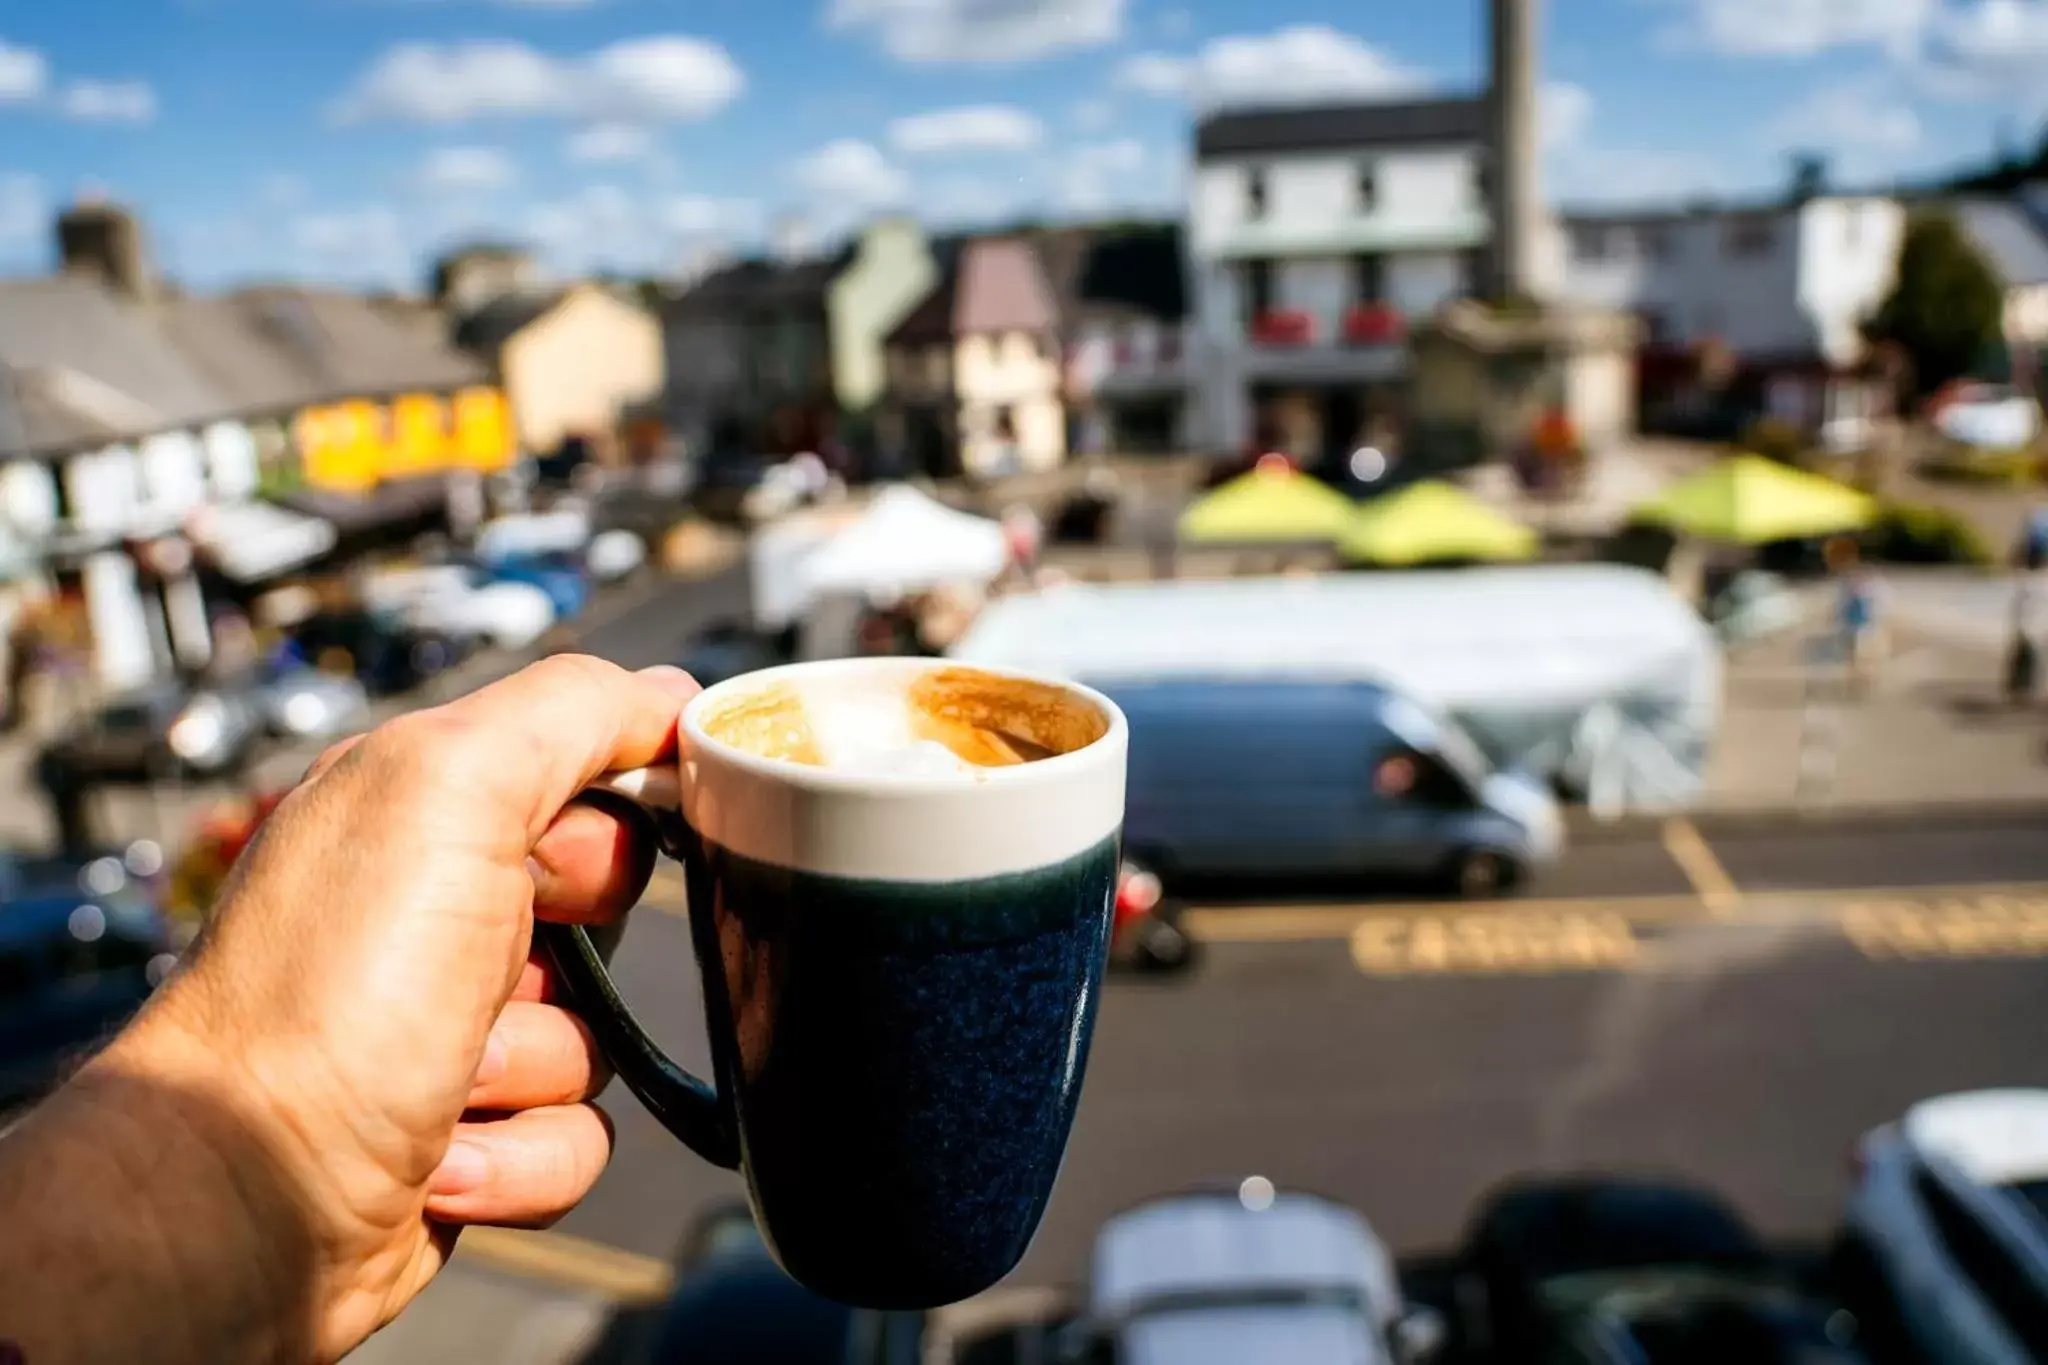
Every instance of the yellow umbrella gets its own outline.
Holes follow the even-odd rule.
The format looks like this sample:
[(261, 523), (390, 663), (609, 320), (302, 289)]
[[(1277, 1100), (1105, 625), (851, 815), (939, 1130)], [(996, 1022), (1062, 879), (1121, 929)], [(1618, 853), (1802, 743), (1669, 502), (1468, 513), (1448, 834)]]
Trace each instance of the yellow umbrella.
[(1462, 560), (1500, 562), (1523, 561), (1535, 557), (1540, 540), (1535, 531), (1498, 512), (1455, 485), (1425, 480), (1361, 508), (1338, 548), (1350, 562), (1396, 565)]
[(1749, 454), (1726, 458), (1711, 468), (1675, 484), (1637, 510), (1638, 517), (1702, 539), (1750, 545), (1835, 534), (1868, 527), (1876, 513), (1874, 500), (1837, 482)]
[(1346, 531), (1356, 510), (1351, 500), (1330, 486), (1284, 465), (1257, 468), (1225, 484), (1187, 509), (1179, 520), (1179, 536), (1186, 541), (1215, 544), (1292, 543), (1335, 540)]

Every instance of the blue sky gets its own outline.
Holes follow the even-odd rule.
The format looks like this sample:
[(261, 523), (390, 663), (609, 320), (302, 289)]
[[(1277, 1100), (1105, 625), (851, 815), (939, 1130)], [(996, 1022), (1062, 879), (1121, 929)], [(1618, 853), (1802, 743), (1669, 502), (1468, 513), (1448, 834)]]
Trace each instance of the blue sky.
[[(535, 242), (557, 269), (663, 269), (718, 246), (755, 244), (786, 220), (827, 236), (881, 209), (905, 205), (942, 224), (1173, 209), (1180, 197), (1192, 111), (1218, 104), (1475, 88), (1481, 77), (1481, 0), (584, 0), (26, 0), (0, 10), (0, 270), (44, 268), (51, 210), (79, 194), (104, 193), (142, 210), (165, 267), (193, 285), (289, 274), (367, 283), (415, 284), (432, 249), (477, 234)], [(1548, 183), (1565, 202), (1655, 201), (1776, 186), (1793, 148), (1827, 152), (1839, 181), (1868, 182), (1987, 154), (2002, 130), (2031, 147), (2048, 104), (2048, 0), (1549, 0), (1546, 39)]]

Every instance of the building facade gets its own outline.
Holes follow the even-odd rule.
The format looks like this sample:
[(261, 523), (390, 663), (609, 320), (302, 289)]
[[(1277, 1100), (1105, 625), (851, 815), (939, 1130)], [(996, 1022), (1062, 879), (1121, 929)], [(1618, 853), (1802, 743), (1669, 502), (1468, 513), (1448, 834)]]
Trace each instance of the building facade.
[(1203, 376), (1198, 438), (1214, 449), (1239, 450), (1254, 442), (1314, 461), (1343, 456), (1378, 416), (1397, 414), (1408, 365), (1409, 323), (1478, 288), (1486, 276), (1491, 238), (1485, 101), (1475, 98), (1394, 104), (1326, 106), (1217, 113), (1198, 124), (1187, 231), (1197, 369)]
[(661, 396), (664, 376), (664, 344), (659, 320), (637, 302), (597, 285), (585, 283), (546, 293), (504, 295), (464, 318), (455, 331), (456, 344), (480, 357), (495, 372), (507, 397), (522, 449), (535, 455), (552, 454), (572, 437), (603, 444), (616, 432), (626, 413)]
[(1640, 321), (1639, 394), (1645, 428), (1728, 438), (1759, 417), (1783, 421), (1843, 450), (1863, 447), (1892, 405), (1889, 378), (1875, 369), (1861, 329), (1892, 288), (1907, 210), (1891, 198), (1862, 196), (1820, 196), (1793, 202), (1699, 208), (1657, 213), (1570, 215), (1561, 223), (1562, 295), (1574, 302), (1631, 313)]

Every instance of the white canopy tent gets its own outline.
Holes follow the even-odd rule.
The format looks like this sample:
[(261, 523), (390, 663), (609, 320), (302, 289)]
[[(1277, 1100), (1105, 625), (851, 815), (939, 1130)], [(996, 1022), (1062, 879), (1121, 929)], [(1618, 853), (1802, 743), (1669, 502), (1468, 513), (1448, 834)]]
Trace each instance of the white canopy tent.
[(779, 628), (800, 620), (819, 599), (842, 596), (886, 599), (952, 585), (986, 586), (1002, 573), (1009, 559), (1006, 537), (998, 522), (953, 510), (914, 488), (896, 485), (883, 490), (851, 521), (806, 522), (787, 529), (769, 528), (757, 534), (754, 554), (756, 618), (763, 627)]
[(1375, 680), (1456, 718), (1497, 764), (1523, 766), (1585, 792), (1597, 810), (1681, 807), (1697, 798), (1720, 707), (1720, 653), (1708, 627), (1654, 575), (1623, 567), (1585, 565), (1403, 574), (1077, 587), (1006, 599), (993, 604), (951, 654), (964, 662), (1042, 672), (1096, 683), (1183, 678), (1292, 677)]

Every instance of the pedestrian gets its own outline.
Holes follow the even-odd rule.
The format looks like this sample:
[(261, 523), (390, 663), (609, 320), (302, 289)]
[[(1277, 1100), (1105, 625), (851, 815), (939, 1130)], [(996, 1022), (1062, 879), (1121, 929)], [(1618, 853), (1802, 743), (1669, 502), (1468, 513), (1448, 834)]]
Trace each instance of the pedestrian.
[(2033, 618), (2037, 591), (2032, 580), (2022, 578), (2015, 591), (2011, 642), (2008, 650), (2004, 682), (2007, 704), (2014, 707), (2024, 706), (2031, 702), (2038, 684), (2038, 647), (2034, 638)]
[(1829, 545), (1826, 558), (1839, 579), (1836, 614), (1841, 650), (1852, 692), (1864, 689), (1881, 653), (1883, 620), (1883, 589), (1875, 573), (1861, 559), (1854, 542), (1842, 538)]
[(2032, 510), (2023, 528), (2016, 558), (2020, 568), (2027, 573), (2039, 572), (2048, 562), (2048, 506), (2040, 506)]

